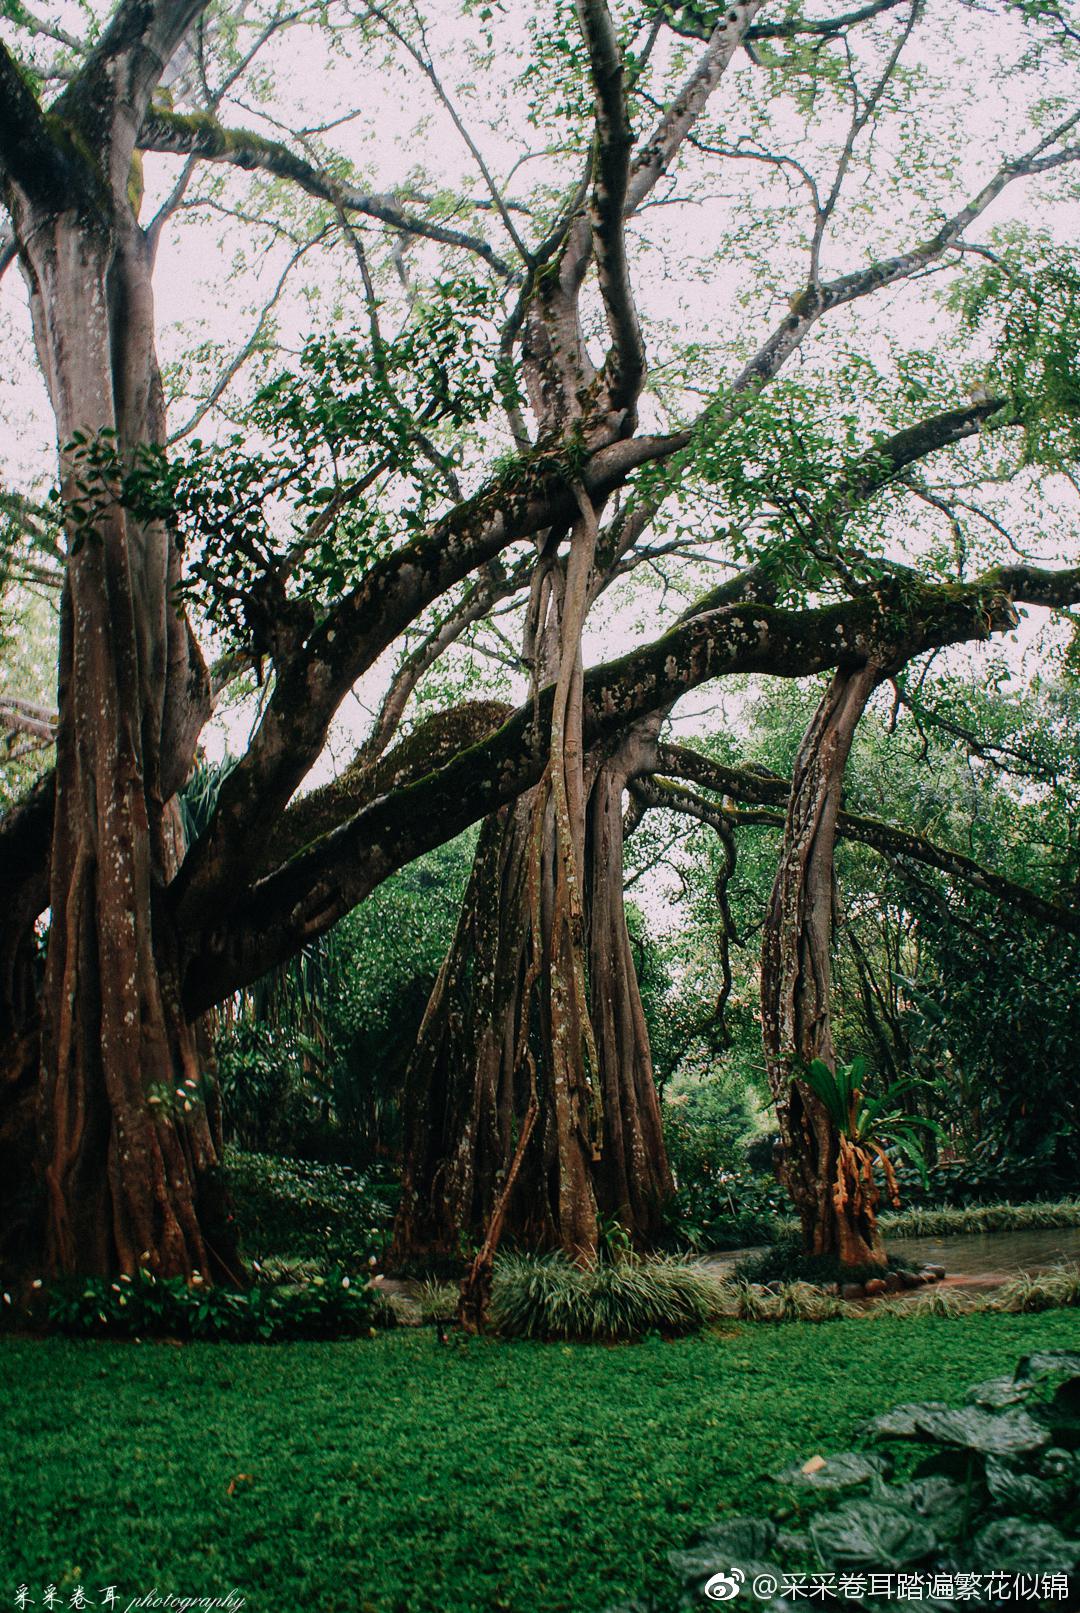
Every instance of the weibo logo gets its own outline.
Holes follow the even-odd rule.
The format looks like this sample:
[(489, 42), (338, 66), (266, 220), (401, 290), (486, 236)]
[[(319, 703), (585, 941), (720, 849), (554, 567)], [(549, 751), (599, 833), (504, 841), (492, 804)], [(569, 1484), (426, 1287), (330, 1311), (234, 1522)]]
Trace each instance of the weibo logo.
[(725, 1601), (732, 1600), (739, 1595), (740, 1589), (745, 1579), (745, 1575), (742, 1570), (734, 1568), (725, 1573), (719, 1572), (710, 1577), (704, 1587), (704, 1593), (707, 1599), (714, 1601)]

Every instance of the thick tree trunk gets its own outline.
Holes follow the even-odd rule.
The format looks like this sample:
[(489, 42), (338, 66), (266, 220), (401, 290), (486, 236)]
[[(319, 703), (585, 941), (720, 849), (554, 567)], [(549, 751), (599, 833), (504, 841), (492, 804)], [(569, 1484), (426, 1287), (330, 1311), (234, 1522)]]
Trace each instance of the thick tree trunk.
[[(588, 798), (585, 854), (590, 1011), (600, 1091), (553, 1055), (551, 1002), (566, 961), (536, 969), (530, 860), (535, 857), (535, 792), (483, 825), (459, 926), (425, 1018), (406, 1084), (404, 1194), (395, 1235), (395, 1257), (401, 1261), (459, 1257), (465, 1246), (481, 1243), (513, 1161), (536, 1087), (537, 1115), (506, 1205), (503, 1226), (507, 1235), (528, 1248), (560, 1248), (577, 1257), (595, 1250), (598, 1218), (619, 1220), (641, 1246), (656, 1239), (663, 1202), (672, 1190), (644, 1020), (622, 900), (622, 792), (631, 759), (622, 754), (597, 769)], [(556, 880), (551, 812), (546, 815), (539, 895), (542, 933), (549, 938)]]
[(661, 1230), (663, 1208), (674, 1187), (667, 1159), (648, 1034), (625, 914), (623, 870), (623, 794), (627, 781), (642, 761), (660, 723), (645, 723), (599, 771), (590, 796), (588, 846), (590, 999), (603, 1091), (604, 1146), (594, 1172), (595, 1192), (606, 1216), (615, 1216), (642, 1246), (654, 1243)]
[(844, 1266), (884, 1265), (885, 1255), (875, 1216), (877, 1193), (870, 1181), (861, 1194), (846, 1196), (836, 1193), (841, 1140), (825, 1108), (796, 1072), (816, 1058), (834, 1066), (830, 1000), (834, 885), (834, 844), (844, 771), (857, 723), (882, 671), (869, 663), (836, 672), (805, 734), (796, 757), (780, 859), (765, 924), (761, 978), (762, 1025), (768, 1075), (779, 1122), (782, 1153), (781, 1173), (800, 1217), (806, 1254), (835, 1256)]
[(206, 674), (170, 592), (179, 564), (169, 534), (160, 524), (137, 524), (117, 500), (113, 464), (90, 465), (85, 446), (115, 451), (119, 468), (130, 465), (140, 445), (163, 440), (163, 410), (154, 352), (149, 253), (144, 237), (129, 212), (108, 223), (71, 212), (19, 220), (20, 256), (30, 284), (37, 347), (56, 415), (70, 552), (62, 606), (55, 789), (49, 886), (51, 917), (43, 995), (39, 1116), (44, 1149), (45, 1267), (49, 1273), (134, 1271), (141, 1263), (160, 1274), (183, 1275), (232, 1267), (221, 1237), (206, 1232), (218, 1208), (213, 1180), (217, 1161), (195, 1030), (180, 1009), (175, 942), (163, 892), (177, 862), (169, 802), (186, 775), (206, 707)]
[[(407, 1077), (405, 1095), (405, 1163), (402, 1206), (394, 1236), (397, 1259), (454, 1258), (481, 1242), (511, 1164), (535, 1082), (539, 1114), (504, 1217), (505, 1231), (530, 1247), (578, 1249), (596, 1243), (596, 1211), (590, 1175), (591, 1147), (586, 1144), (587, 1094), (558, 1085), (551, 1052), (551, 969), (545, 962), (554, 891), (550, 820), (538, 828), (543, 838), (538, 879), (535, 872), (538, 796), (533, 791), (483, 825), (458, 929), (432, 996)], [(539, 900), (540, 956), (533, 909)]]

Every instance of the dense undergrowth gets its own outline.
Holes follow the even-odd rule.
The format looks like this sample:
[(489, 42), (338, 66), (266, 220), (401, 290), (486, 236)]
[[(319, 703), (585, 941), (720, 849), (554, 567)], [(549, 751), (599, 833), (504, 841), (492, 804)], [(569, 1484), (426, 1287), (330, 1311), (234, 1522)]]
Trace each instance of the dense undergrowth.
[(338, 1164), (327, 1164), (243, 1151), (230, 1147), (225, 1150), (225, 1166), (242, 1251), (249, 1259), (328, 1263), (354, 1271), (381, 1260), (388, 1242), (397, 1200), (397, 1188), (391, 1181)]
[[(226, 1149), (226, 1168), (243, 1251), (250, 1259), (326, 1263), (357, 1271), (374, 1257), (380, 1265), (388, 1248), (398, 1189), (389, 1174), (363, 1173), (337, 1164), (322, 1164)], [(785, 1213), (786, 1197), (775, 1180), (757, 1175), (727, 1177), (716, 1218), (693, 1221), (694, 1207), (686, 1193), (675, 1196), (668, 1225), (668, 1244), (687, 1250), (725, 1249), (787, 1242), (797, 1233), (797, 1223)], [(1070, 1197), (1046, 1202), (973, 1204), (965, 1206), (918, 1206), (881, 1215), (880, 1222), (885, 1239), (950, 1236), (971, 1233), (1080, 1227), (1080, 1198)]]

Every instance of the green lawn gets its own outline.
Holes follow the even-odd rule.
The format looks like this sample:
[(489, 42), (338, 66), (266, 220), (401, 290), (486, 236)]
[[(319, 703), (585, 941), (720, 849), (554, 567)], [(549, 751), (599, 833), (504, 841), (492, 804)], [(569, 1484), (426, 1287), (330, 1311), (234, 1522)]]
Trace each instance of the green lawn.
[(1025, 1350), (1080, 1345), (1075, 1311), (1026, 1317), (853, 1321), (816, 1326), (733, 1326), (726, 1335), (614, 1348), (474, 1342), (440, 1348), (431, 1332), (400, 1331), (362, 1342), (263, 1346), (82, 1343), (0, 1339), (0, 1607), (12, 1606), (22, 1581), (37, 1599), (50, 1581), (67, 1592), (80, 1581), (98, 1607), (102, 1586), (117, 1585), (121, 1612), (137, 1594), (243, 1595), (249, 1613), (459, 1613), (510, 1608), (515, 1613), (597, 1613), (608, 1601), (663, 1582), (663, 1555), (721, 1512), (776, 1501), (769, 1474), (797, 1458), (846, 1446), (862, 1418), (908, 1397), (958, 1398), (969, 1383), (1010, 1367)]

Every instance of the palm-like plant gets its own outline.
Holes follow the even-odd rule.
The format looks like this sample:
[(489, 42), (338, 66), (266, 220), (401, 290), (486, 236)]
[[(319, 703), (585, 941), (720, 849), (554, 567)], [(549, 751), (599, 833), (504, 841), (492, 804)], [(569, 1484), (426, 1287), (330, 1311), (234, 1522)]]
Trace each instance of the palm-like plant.
[(818, 1057), (801, 1072), (801, 1078), (822, 1103), (840, 1139), (833, 1199), (839, 1212), (851, 1202), (855, 1210), (878, 1201), (873, 1179), (874, 1166), (880, 1164), (892, 1206), (899, 1207), (899, 1186), (888, 1148), (911, 1161), (925, 1183), (927, 1168), (920, 1133), (944, 1134), (935, 1119), (905, 1111), (901, 1101), (906, 1094), (929, 1084), (917, 1078), (905, 1078), (889, 1084), (879, 1096), (868, 1099), (863, 1089), (869, 1061), (859, 1056), (849, 1064), (837, 1064), (835, 1070)]

